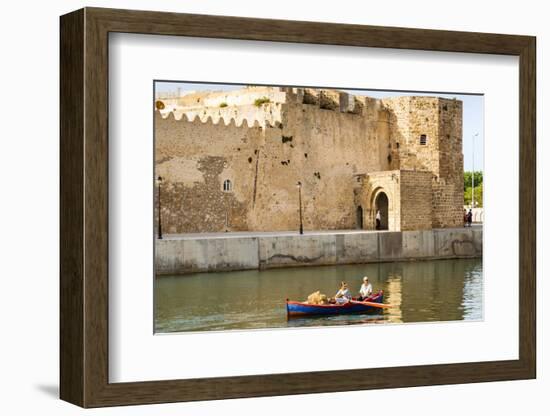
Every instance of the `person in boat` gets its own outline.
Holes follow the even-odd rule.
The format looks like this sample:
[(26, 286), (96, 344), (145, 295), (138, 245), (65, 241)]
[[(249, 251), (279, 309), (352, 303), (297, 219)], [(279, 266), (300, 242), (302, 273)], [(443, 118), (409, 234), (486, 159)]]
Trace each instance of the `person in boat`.
[(348, 302), (352, 299), (352, 295), (350, 291), (346, 282), (341, 282), (341, 286), (335, 296), (335, 302), (338, 304), (344, 304)]
[(359, 301), (365, 300), (371, 296), (373, 292), (372, 286), (369, 282), (368, 276), (364, 276), (363, 278), (363, 282), (360, 289), (359, 293), (360, 295), (358, 298)]

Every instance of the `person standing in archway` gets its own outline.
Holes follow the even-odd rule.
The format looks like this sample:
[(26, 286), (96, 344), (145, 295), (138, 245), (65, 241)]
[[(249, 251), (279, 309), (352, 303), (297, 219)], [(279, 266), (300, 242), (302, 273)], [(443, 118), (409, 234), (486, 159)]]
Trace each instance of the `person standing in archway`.
[(376, 215), (376, 230), (380, 230), (381, 228), (381, 215), (380, 210), (377, 210)]

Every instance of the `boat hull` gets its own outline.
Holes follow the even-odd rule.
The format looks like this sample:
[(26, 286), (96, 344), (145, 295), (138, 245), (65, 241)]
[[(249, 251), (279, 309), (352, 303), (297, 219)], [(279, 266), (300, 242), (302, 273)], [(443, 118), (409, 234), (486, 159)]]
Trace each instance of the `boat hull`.
[[(339, 304), (316, 305), (292, 301), (287, 300), (286, 304), (288, 317), (321, 316), (332, 315), (349, 314), (366, 313), (374, 311), (380, 311), (380, 308), (363, 304), (350, 302), (341, 305)], [(376, 303), (383, 303), (383, 295), (382, 291), (366, 300), (366, 301)]]

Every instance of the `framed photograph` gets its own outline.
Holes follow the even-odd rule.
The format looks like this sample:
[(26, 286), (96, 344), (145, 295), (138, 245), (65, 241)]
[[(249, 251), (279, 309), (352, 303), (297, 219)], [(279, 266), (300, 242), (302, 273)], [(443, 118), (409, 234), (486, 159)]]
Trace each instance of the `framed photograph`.
[(535, 45), (535, 37), (106, 9), (84, 8), (61, 17), (61, 352), (61, 398), (83, 407), (92, 407), (526, 379), (536, 377)]

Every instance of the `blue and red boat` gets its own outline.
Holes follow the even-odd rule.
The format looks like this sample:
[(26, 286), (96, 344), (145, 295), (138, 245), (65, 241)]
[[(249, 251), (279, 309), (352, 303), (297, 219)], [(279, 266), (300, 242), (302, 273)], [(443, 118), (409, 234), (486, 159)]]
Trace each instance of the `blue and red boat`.
[(366, 313), (378, 310), (387, 306), (382, 304), (383, 300), (383, 292), (382, 290), (377, 293), (362, 301), (359, 301), (355, 299), (344, 304), (325, 304), (321, 305), (287, 300), (286, 302), (287, 312), (287, 316), (290, 318), (295, 317), (314, 316), (347, 314)]

